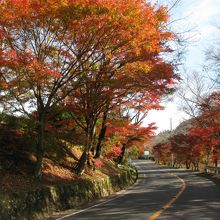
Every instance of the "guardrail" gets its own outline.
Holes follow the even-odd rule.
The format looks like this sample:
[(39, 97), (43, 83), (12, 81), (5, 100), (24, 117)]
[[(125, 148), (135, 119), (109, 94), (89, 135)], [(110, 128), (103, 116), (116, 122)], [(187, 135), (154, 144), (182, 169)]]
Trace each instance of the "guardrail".
[(206, 166), (206, 169), (205, 167), (206, 172), (210, 173), (219, 174), (220, 174), (220, 167), (218, 167)]

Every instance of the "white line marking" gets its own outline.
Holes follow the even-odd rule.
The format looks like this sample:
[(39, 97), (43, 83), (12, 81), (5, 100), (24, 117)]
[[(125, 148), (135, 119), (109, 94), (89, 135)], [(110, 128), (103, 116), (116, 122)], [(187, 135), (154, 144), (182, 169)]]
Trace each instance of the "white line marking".
[[(75, 215), (86, 211), (91, 209), (95, 207), (97, 207), (103, 204), (110, 202), (126, 195), (130, 193), (131, 192), (127, 191), (129, 188), (127, 190), (123, 190), (118, 192), (117, 194), (116, 192), (116, 197), (112, 198), (113, 199), (108, 199), (108, 200), (97, 204), (84, 209), (78, 211), (62, 217), (55, 220), (60, 220), (64, 219), (68, 217), (74, 216)], [(131, 190), (137, 183), (138, 185), (139, 180), (137, 178), (137, 181), (132, 185)]]
[(115, 198), (110, 199), (106, 201), (102, 202), (92, 206), (85, 209), (83, 209), (81, 210), (70, 214), (57, 219), (55, 220), (61, 220), (67, 217), (73, 216), (82, 212), (84, 212), (93, 208), (109, 202), (119, 198), (127, 194), (123, 194), (121, 195), (120, 195)]

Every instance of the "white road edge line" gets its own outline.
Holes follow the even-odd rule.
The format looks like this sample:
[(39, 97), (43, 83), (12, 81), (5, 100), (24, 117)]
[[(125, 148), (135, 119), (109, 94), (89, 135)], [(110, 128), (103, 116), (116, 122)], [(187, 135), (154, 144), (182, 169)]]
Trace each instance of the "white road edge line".
[[(95, 207), (97, 207), (103, 204), (110, 202), (126, 195), (126, 194), (130, 194), (129, 193), (127, 190), (123, 190), (118, 192), (119, 195), (116, 194), (116, 197), (115, 197), (111, 199), (109, 199), (105, 201), (89, 207), (85, 209), (80, 210), (76, 212), (72, 213), (68, 215), (66, 215), (60, 218), (56, 219), (57, 220), (61, 220), (65, 218), (70, 217), (75, 215), (86, 211), (91, 209)], [(133, 188), (139, 181), (139, 179), (137, 179), (137, 181), (130, 187)]]
[(85, 209), (80, 210), (80, 211), (75, 212), (68, 215), (66, 215), (60, 218), (56, 219), (57, 220), (61, 220), (67, 217), (69, 217), (73, 216), (82, 212), (84, 212), (88, 210), (101, 205), (107, 203), (111, 201), (119, 198), (127, 194), (123, 194), (121, 195), (120, 195), (116, 197), (103, 202), (97, 204), (89, 207)]

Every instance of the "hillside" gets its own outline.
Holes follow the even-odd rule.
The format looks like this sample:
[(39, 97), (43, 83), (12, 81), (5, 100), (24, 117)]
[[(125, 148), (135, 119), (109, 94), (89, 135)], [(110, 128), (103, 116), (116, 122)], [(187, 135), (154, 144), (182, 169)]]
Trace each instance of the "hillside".
[(45, 157), (43, 161), (42, 177), (40, 181), (34, 177), (34, 168), (36, 161), (35, 150), (36, 138), (33, 130), (33, 126), (27, 126), (32, 122), (26, 118), (5, 115), (1, 115), (0, 134), (0, 185), (1, 191), (5, 191), (7, 192), (33, 189), (50, 185), (55, 185), (61, 183), (70, 183), (76, 181), (82, 181), (85, 179), (95, 179), (99, 177), (108, 176), (120, 173), (120, 169), (114, 161), (103, 159), (103, 158), (95, 160), (95, 169), (90, 166), (86, 165), (85, 173), (81, 176), (77, 175), (74, 170), (81, 155), (83, 147), (79, 145), (74, 145), (63, 138), (53, 138), (53, 134), (48, 133), (47, 137), (54, 145), (53, 149), (49, 144), (46, 150)]

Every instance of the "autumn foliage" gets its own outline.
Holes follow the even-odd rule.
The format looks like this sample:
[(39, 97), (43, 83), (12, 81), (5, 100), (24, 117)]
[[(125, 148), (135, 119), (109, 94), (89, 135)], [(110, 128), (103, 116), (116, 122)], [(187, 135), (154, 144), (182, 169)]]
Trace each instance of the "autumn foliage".
[[(11, 112), (19, 112), (27, 116), (35, 122), (36, 146), (36, 159), (35, 176), (40, 177), (45, 153), (47, 132), (61, 132), (65, 134), (73, 130), (69, 135), (77, 132), (81, 134), (82, 140), (80, 144), (84, 146), (82, 154), (75, 171), (79, 174), (83, 173), (89, 152), (100, 152), (95, 156), (100, 157), (105, 138), (109, 133), (109, 129), (115, 130), (114, 135), (118, 136), (119, 146), (143, 143), (151, 135), (152, 126), (142, 129), (141, 122), (150, 109), (159, 109), (160, 98), (174, 91), (173, 84), (178, 80), (178, 76), (174, 73), (174, 67), (161, 54), (172, 53), (168, 43), (176, 37), (172, 32), (168, 31), (167, 24), (169, 18), (166, 7), (161, 7), (152, 4), (148, 1), (138, 0), (127, 1), (123, 0), (96, 0), (92, 1), (82, 0), (48, 0), (44, 1), (30, 0), (3, 0), (0, 7), (0, 63), (1, 75), (0, 79), (1, 91), (1, 103)], [(125, 125), (114, 127), (114, 114), (120, 115), (123, 120), (125, 109), (129, 109), (139, 116), (136, 121), (132, 120), (133, 115), (128, 115), (129, 119), (125, 121)], [(52, 118), (53, 114), (58, 108), (59, 112)]]
[(220, 92), (214, 92), (206, 98), (204, 98), (202, 103), (198, 106), (200, 110), (200, 114), (194, 119), (188, 122), (190, 126), (180, 133), (176, 133), (170, 134), (170, 137), (166, 139), (166, 141), (159, 143), (154, 146), (154, 152), (157, 160), (163, 163), (169, 164), (175, 166), (185, 166), (188, 168), (192, 167), (192, 168), (197, 170), (206, 168), (208, 166), (218, 166), (220, 159), (220, 135), (219, 131), (220, 125)]

